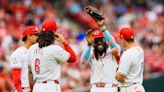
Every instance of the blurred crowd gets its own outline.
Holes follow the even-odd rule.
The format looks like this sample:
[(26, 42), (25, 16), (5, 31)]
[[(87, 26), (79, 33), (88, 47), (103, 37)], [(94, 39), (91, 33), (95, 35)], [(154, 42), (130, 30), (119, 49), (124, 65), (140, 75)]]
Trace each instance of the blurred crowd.
[(62, 33), (68, 41), (76, 53), (78, 58), (78, 62), (74, 64), (63, 64), (62, 69), (62, 78), (60, 79), (60, 83), (62, 87), (62, 92), (78, 92), (88, 90), (90, 87), (89, 83), (90, 77), (90, 66), (85, 66), (80, 64), (80, 57), (84, 49), (87, 45), (85, 38), (85, 32), (90, 28), (97, 29), (98, 27), (95, 21), (88, 15), (82, 9), (87, 5), (91, 5), (99, 9), (103, 14), (105, 18), (106, 25), (119, 44), (118, 35), (119, 29), (125, 26), (131, 26), (134, 30), (136, 39), (139, 44), (144, 48), (145, 58), (145, 70), (144, 77), (147, 78), (155, 77), (159, 76), (164, 73), (164, 25), (163, 27), (164, 21), (164, 8), (162, 0), (156, 0), (158, 1), (150, 0), (59, 0), (0, 0), (0, 60), (0, 92), (11, 92), (15, 89), (13, 83), (11, 79), (10, 70), (9, 57), (14, 50), (18, 47), (24, 43), (21, 42), (22, 34), (22, 30), (27, 26), (31, 25), (35, 25), (39, 27), (45, 19), (52, 19), (57, 21), (57, 24), (61, 26), (58, 32)]

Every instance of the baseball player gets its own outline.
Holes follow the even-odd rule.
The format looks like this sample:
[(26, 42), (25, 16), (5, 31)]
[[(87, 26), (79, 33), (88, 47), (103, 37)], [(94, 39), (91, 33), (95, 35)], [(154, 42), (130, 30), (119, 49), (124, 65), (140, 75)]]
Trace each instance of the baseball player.
[[(74, 52), (70, 46), (69, 46), (64, 38), (61, 34), (55, 32), (57, 29), (56, 22), (52, 20), (47, 20), (43, 22), (42, 27), (41, 34), (40, 32), (38, 43), (30, 47), (28, 54), (28, 61), (32, 62), (31, 63), (31, 66), (32, 72), (35, 82), (33, 89), (33, 92), (61, 92), (61, 89), (58, 81), (61, 75), (61, 65), (66, 62), (73, 63), (76, 61), (76, 57)], [(59, 46), (55, 45), (54, 46), (54, 41), (56, 40), (62, 43), (64, 47), (64, 49)]]
[(10, 57), (10, 62), (12, 70), (12, 75), (15, 86), (17, 92), (26, 92), (30, 91), (29, 81), (28, 76), (28, 62), (25, 61), (26, 55), (27, 51), (28, 53), (28, 48), (33, 44), (37, 42), (38, 36), (38, 32), (39, 34), (38, 28), (34, 26), (29, 26), (26, 28), (25, 29), (23, 33), (23, 37), (22, 41), (26, 42), (25, 43), (24, 45), (18, 48), (14, 51)]
[(106, 27), (104, 24), (104, 20), (99, 23), (98, 21), (101, 30), (97, 30), (91, 31), (89, 30), (86, 34), (86, 40), (88, 41), (88, 45), (86, 49), (84, 51), (81, 57), (81, 63), (86, 65), (89, 64), (91, 65), (91, 82), (90, 80), (91, 86), (91, 92), (116, 92), (118, 91), (117, 84), (118, 83), (115, 78), (115, 76), (116, 70), (118, 66), (117, 64), (119, 60), (118, 55), (120, 51), (120, 47), (115, 41), (115, 40), (106, 28)]
[(143, 85), (142, 87), (143, 78), (144, 62), (144, 54), (142, 48), (135, 43), (134, 38), (134, 34), (132, 29), (130, 28), (122, 28), (120, 31), (120, 41), (122, 45), (125, 49), (125, 50), (122, 55), (120, 60), (120, 64), (117, 72), (115, 78), (116, 76), (117, 81), (119, 81), (118, 87), (119, 86), (120, 88), (120, 92), (145, 92)]

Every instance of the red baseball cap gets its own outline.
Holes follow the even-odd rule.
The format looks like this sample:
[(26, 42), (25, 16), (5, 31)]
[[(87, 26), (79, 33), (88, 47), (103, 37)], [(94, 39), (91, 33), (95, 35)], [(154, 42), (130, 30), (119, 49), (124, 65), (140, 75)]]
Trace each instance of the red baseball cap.
[(28, 26), (28, 28), (27, 26), (23, 32), (23, 37), (27, 37), (28, 35), (37, 34), (39, 33), (39, 29), (35, 26)]
[(94, 31), (93, 31), (92, 35), (94, 39), (97, 38), (99, 38), (104, 37), (104, 36), (101, 30), (96, 30)]
[(56, 22), (52, 20), (45, 20), (42, 25), (42, 31), (41, 29), (42, 32), (55, 31), (62, 26), (57, 26)]
[(120, 32), (120, 38), (124, 38), (126, 40), (135, 38), (134, 37), (134, 33), (132, 29), (128, 27), (125, 27), (121, 29)]

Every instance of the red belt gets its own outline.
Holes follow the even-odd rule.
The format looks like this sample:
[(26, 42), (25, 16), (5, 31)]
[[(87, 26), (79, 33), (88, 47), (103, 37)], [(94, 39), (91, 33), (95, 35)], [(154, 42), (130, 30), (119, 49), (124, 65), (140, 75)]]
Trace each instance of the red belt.
[(98, 83), (97, 82), (96, 87), (101, 88), (105, 87), (105, 83)]
[(22, 89), (31, 89), (28, 87), (22, 87)]
[[(58, 80), (54, 80), (53, 79), (54, 83), (59, 84), (59, 81)], [(48, 81), (43, 81), (40, 83), (48, 83)]]
[[(104, 83), (98, 83), (97, 82), (96, 87), (100, 88), (104, 88), (106, 84)], [(111, 87), (117, 87), (117, 84), (111, 84)]]

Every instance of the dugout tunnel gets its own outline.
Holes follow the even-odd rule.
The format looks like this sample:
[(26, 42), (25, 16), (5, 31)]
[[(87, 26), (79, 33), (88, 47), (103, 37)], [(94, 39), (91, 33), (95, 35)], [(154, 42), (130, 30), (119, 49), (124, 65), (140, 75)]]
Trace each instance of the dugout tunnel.
[(156, 78), (146, 79), (145, 79), (143, 84), (145, 88), (145, 92), (164, 92), (164, 75), (161, 76)]

